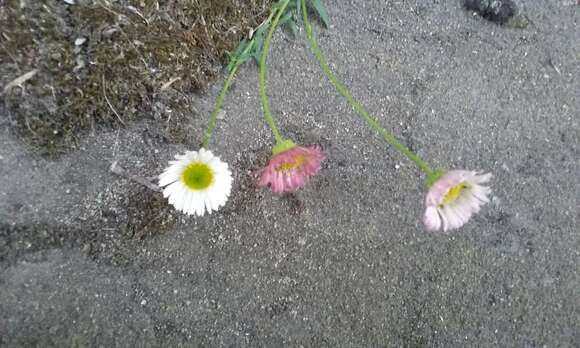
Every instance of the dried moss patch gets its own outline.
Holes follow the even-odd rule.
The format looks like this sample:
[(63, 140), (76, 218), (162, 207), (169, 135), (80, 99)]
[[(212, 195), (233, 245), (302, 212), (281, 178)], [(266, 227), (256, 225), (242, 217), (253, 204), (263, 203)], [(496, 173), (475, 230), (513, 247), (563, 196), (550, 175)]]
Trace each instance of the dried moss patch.
[(192, 116), (193, 110), (188, 94), (199, 91), (216, 78), (227, 58), (227, 52), (233, 50), (242, 37), (259, 24), (268, 13), (270, 0), (178, 0), (162, 2), (149, 0), (131, 1), (99, 1), (77, 0), (73, 6), (61, 0), (28, 1), (7, 0), (0, 8), (0, 84), (2, 89), (15, 79), (35, 69), (39, 72), (27, 81), (6, 91), (1, 99), (16, 130), (36, 145), (41, 152), (54, 154), (74, 144), (75, 139), (99, 127), (119, 127), (135, 120), (149, 117), (162, 124), (169, 138), (177, 142), (184, 138), (177, 129)]

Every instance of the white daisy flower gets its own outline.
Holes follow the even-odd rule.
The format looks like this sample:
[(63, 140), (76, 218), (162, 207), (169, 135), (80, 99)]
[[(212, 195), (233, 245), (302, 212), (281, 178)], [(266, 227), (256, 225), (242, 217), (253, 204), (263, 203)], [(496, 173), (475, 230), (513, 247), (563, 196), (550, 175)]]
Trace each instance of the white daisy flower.
[(232, 183), (232, 174), (228, 167), (227, 163), (223, 162), (209, 151), (202, 148), (198, 151), (191, 151), (184, 154), (175, 156), (176, 160), (169, 162), (169, 166), (159, 177), (159, 186), (164, 187), (163, 194), (176, 209), (190, 215), (196, 214), (201, 217), (206, 211), (210, 213), (225, 204), (231, 191)]
[(425, 200), (426, 209), (423, 221), (427, 229), (432, 231), (436, 231), (442, 228), (445, 231), (458, 228), (463, 225), (489, 201), (488, 195), (492, 192), (488, 186), (481, 185), (488, 182), (493, 177), (491, 173), (480, 175), (475, 171), (453, 170), (444, 175), (431, 186)]

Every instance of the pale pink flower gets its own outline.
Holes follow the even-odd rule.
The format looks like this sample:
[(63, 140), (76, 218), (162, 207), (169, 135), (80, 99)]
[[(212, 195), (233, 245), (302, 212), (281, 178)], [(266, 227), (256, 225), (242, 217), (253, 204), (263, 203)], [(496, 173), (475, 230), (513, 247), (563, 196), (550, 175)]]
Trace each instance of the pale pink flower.
[(489, 187), (480, 185), (488, 182), (493, 175), (489, 173), (480, 175), (476, 172), (472, 171), (458, 170), (454, 170), (448, 172), (436, 181), (430, 188), (425, 200), (426, 209), (423, 221), (427, 229), (431, 231), (436, 231), (442, 229), (446, 231), (457, 228), (465, 224), (484, 204), (489, 202), (488, 195), (492, 192)]
[(270, 185), (271, 190), (276, 193), (280, 193), (294, 190), (303, 187), (310, 176), (316, 175), (320, 170), (320, 165), (325, 156), (322, 151), (318, 146), (306, 147), (296, 146), (276, 154), (272, 157), (266, 167), (260, 170), (258, 182), (258, 186), (266, 186)]

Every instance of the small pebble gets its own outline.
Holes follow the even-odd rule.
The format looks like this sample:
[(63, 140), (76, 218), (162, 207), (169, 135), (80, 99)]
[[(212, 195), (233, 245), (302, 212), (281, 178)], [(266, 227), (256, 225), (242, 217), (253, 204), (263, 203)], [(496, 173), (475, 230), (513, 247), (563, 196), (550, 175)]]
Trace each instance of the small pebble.
[(76, 39), (74, 43), (76, 47), (77, 46), (80, 46), (84, 44), (87, 40), (85, 37), (80, 37)]
[(512, 0), (464, 0), (464, 6), (466, 9), (474, 11), (478, 14), (490, 21), (502, 24), (505, 23), (516, 14), (516, 6)]

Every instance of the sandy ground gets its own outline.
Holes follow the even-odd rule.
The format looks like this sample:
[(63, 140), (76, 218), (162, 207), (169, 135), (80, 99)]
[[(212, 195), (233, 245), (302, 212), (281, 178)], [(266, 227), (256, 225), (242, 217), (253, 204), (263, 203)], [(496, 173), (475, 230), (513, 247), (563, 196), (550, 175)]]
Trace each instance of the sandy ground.
[[(580, 7), (568, 0), (527, 1), (522, 10), (531, 23), (523, 29), (498, 26), (463, 10), (456, 1), (327, 1), (333, 26), (319, 35), (321, 47), (337, 73), (360, 102), (388, 128), (433, 165), (494, 172), (492, 202), (466, 226), (450, 235), (425, 233), (420, 223), (425, 186), (420, 172), (370, 131), (329, 85), (311, 55), (303, 37), (295, 41), (280, 32), (273, 42), (269, 89), (273, 111), (283, 133), (302, 143), (324, 145), (328, 156), (320, 176), (295, 195), (281, 197), (254, 187), (250, 175), (266, 161), (273, 140), (260, 115), (257, 68), (246, 65), (226, 101), (224, 120), (220, 122), (211, 148), (232, 166), (236, 180), (232, 198), (222, 211), (202, 218), (185, 217), (168, 208), (158, 195), (108, 171), (114, 159), (131, 172), (145, 176), (156, 176), (176, 152), (193, 149), (196, 139), (184, 144), (170, 144), (158, 131), (166, 125), (152, 119), (121, 129), (87, 134), (75, 150), (53, 161), (36, 156), (8, 131), (7, 119), (1, 117), (0, 172), (3, 183), (0, 187), (0, 346), (28, 346), (223, 346), (506, 347), (580, 347), (580, 248), (578, 226), (580, 77)], [(219, 83), (202, 96), (189, 96), (201, 115), (208, 115), (219, 88)], [(193, 117), (183, 126), (202, 131), (206, 117)]]

